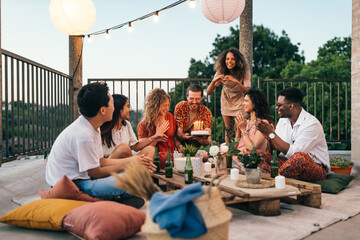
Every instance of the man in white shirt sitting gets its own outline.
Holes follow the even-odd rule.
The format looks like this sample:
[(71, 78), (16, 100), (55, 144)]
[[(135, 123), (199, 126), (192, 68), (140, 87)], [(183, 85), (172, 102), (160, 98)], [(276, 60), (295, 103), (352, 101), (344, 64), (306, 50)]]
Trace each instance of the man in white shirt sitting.
[(143, 155), (119, 159), (104, 158), (99, 127), (104, 123), (111, 120), (114, 111), (113, 98), (108, 92), (108, 86), (103, 83), (92, 83), (84, 86), (80, 89), (77, 98), (79, 110), (82, 115), (65, 129), (61, 133), (55, 141), (50, 152), (46, 168), (46, 179), (49, 185), (53, 186), (65, 175), (75, 183), (81, 191), (85, 192), (91, 196), (107, 200), (111, 200), (134, 206), (139, 208), (144, 204), (143, 200), (129, 194), (125, 191), (114, 186), (115, 179), (110, 173), (123, 171), (127, 163), (134, 160), (139, 160), (151, 171), (155, 170), (156, 166), (152, 164), (152, 159), (148, 158)]
[(289, 88), (282, 90), (279, 94), (278, 101), (276, 104), (276, 109), (280, 118), (275, 130), (272, 125), (261, 120), (258, 125), (258, 129), (269, 141), (271, 148), (283, 153), (287, 159), (285, 162), (279, 159), (279, 174), (289, 178), (294, 177), (298, 179), (308, 181), (321, 180), (325, 179), (330, 168), (328, 149), (323, 128), (318, 119), (303, 109), (301, 106), (303, 95), (299, 89), (295, 88)]

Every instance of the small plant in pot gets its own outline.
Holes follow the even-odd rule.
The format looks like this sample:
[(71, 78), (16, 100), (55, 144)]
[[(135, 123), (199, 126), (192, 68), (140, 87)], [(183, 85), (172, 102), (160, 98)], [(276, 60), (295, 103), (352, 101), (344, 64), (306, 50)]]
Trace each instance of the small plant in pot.
[(353, 162), (346, 159), (342, 157), (335, 157), (330, 160), (331, 170), (332, 172), (337, 173), (345, 174), (350, 175), (351, 171), (352, 168), (354, 164)]
[(260, 177), (261, 171), (257, 164), (259, 164), (263, 161), (260, 155), (256, 152), (256, 148), (253, 144), (253, 148), (250, 153), (238, 154), (238, 159), (243, 165), (245, 169), (245, 173), (247, 182), (249, 184), (260, 184)]
[(196, 154), (199, 148), (192, 144), (188, 144), (186, 143), (184, 144), (184, 148), (183, 153), (185, 157), (188, 154), (190, 154), (191, 157), (194, 157)]

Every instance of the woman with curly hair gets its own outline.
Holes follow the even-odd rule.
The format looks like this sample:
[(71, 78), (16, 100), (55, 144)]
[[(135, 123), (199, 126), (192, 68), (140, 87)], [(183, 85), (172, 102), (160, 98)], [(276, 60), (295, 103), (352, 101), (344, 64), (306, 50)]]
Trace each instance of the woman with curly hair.
[[(271, 117), (269, 105), (266, 98), (262, 92), (258, 90), (252, 89), (248, 89), (244, 94), (244, 100), (243, 105), (245, 113), (247, 113), (249, 117), (246, 119), (243, 112), (239, 112), (234, 120), (237, 122), (237, 135), (240, 136), (238, 148), (244, 154), (248, 149), (251, 150), (255, 145), (255, 147), (261, 155), (266, 151), (268, 142), (267, 140), (259, 130), (257, 130), (257, 122), (260, 120), (266, 121), (272, 124), (272, 119)], [(240, 164), (236, 157), (232, 159), (240, 166)]]
[(133, 156), (132, 151), (140, 152), (138, 154), (143, 162), (149, 160), (149, 161), (153, 159), (155, 152), (154, 148), (150, 144), (155, 141), (160, 141), (167, 138), (163, 133), (163, 129), (158, 128), (156, 134), (150, 138), (138, 141), (131, 125), (128, 119), (130, 119), (130, 112), (131, 112), (129, 100), (126, 96), (118, 94), (113, 94), (114, 104), (114, 109), (113, 116), (112, 120), (103, 124), (100, 128), (103, 147), (103, 152), (105, 157), (114, 158), (114, 159), (125, 158)]
[(250, 88), (250, 70), (247, 62), (242, 53), (241, 54), (237, 48), (231, 48), (220, 53), (216, 61), (214, 68), (216, 72), (214, 77), (207, 89), (207, 94), (210, 95), (216, 88), (222, 84), (221, 101), (221, 112), (225, 124), (226, 130), (225, 141), (229, 142), (234, 128), (233, 121), (234, 118), (238, 112), (243, 110), (244, 93)]
[(155, 141), (150, 145), (158, 147), (161, 163), (160, 161), (161, 168), (164, 168), (166, 159), (167, 151), (171, 151), (172, 154), (175, 148), (174, 137), (176, 130), (176, 123), (173, 115), (168, 112), (170, 105), (170, 97), (164, 90), (159, 88), (155, 88), (149, 92), (145, 99), (143, 119), (138, 126), (138, 136), (140, 140), (149, 138), (153, 136), (156, 132), (156, 128), (163, 126), (167, 126), (166, 130), (163, 133), (167, 136), (167, 140), (163, 141)]

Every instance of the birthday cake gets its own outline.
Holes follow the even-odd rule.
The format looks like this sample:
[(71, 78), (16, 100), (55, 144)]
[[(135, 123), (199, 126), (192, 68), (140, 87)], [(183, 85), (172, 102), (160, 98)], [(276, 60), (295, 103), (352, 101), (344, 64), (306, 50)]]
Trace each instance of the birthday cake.
[(192, 136), (204, 136), (209, 135), (209, 132), (207, 130), (201, 129), (197, 129), (199, 130), (192, 130), (191, 133)]
[(204, 136), (209, 135), (209, 132), (208, 131), (203, 129), (204, 127), (203, 121), (195, 121), (193, 124), (193, 130), (191, 131), (191, 135), (194, 136)]

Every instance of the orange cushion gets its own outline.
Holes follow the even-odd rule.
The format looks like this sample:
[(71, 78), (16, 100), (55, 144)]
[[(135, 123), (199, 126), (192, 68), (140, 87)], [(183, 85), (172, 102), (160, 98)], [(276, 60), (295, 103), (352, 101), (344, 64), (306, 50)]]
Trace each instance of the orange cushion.
[(38, 192), (41, 198), (44, 199), (54, 198), (69, 199), (83, 201), (93, 202), (98, 201), (102, 201), (101, 199), (95, 198), (79, 190), (78, 188), (73, 181), (69, 179), (65, 174), (53, 187), (53, 188), (49, 190), (45, 190), (41, 189)]
[(74, 209), (66, 214), (62, 223), (62, 228), (79, 236), (85, 239), (123, 239), (131, 236), (138, 232), (145, 221), (145, 213), (133, 207), (110, 201), (103, 201), (89, 204)]
[(9, 212), (0, 218), (0, 222), (20, 227), (40, 229), (55, 230), (61, 230), (61, 223), (64, 216), (71, 210), (85, 204), (89, 204), (89, 202), (61, 199), (41, 199), (29, 203), (19, 207)]

